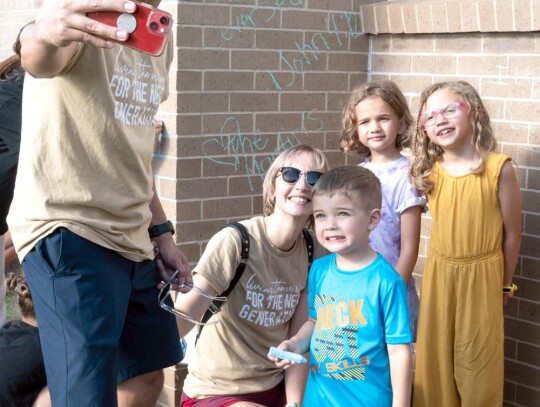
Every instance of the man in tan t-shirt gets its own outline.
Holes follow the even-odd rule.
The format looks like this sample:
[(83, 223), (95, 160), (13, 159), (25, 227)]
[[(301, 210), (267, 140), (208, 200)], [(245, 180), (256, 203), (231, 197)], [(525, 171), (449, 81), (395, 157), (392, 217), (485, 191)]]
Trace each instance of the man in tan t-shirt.
[[(168, 38), (164, 53), (156, 58), (130, 48), (113, 44), (112, 39), (126, 41), (128, 32), (90, 20), (86, 13), (98, 11), (115, 11), (130, 15), (141, 5), (130, 0), (76, 1), (45, 0), (36, 22), (21, 32), (22, 63), (28, 74), (24, 87), (22, 140), (15, 196), (8, 219), (17, 251), (22, 262), (35, 304), (53, 406), (154, 406), (162, 387), (163, 379), (162, 368), (178, 363), (182, 357), (175, 317), (158, 307), (156, 285), (177, 269), (183, 277), (191, 278), (186, 257), (177, 249), (173, 240), (174, 228), (166, 218), (153, 184), (151, 165), (154, 138), (152, 122), (159, 105), (168, 95), (168, 72), (173, 56), (172, 37)], [(158, 251), (161, 279), (154, 262), (153, 243)], [(161, 0), (144, 0), (157, 7)]]

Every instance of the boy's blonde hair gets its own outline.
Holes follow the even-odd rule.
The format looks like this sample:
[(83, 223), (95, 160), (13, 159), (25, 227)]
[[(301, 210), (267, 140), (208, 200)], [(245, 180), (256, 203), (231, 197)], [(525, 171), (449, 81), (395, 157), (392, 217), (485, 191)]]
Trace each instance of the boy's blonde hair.
[(401, 125), (400, 130), (395, 141), (395, 145), (398, 151), (408, 146), (410, 137), (410, 131), (413, 124), (413, 119), (411, 114), (405, 97), (399, 88), (393, 81), (387, 80), (383, 80), (364, 84), (354, 89), (351, 93), (342, 114), (342, 129), (340, 135), (339, 145), (341, 150), (345, 152), (354, 151), (363, 158), (368, 158), (371, 154), (370, 149), (360, 142), (358, 131), (358, 122), (355, 109), (358, 104), (369, 97), (378, 96), (387, 103), (398, 117)]
[(490, 122), (489, 114), (485, 108), (480, 96), (474, 87), (465, 81), (448, 81), (434, 84), (424, 90), (421, 95), (417, 124), (411, 147), (412, 152), (411, 177), (413, 184), (420, 192), (427, 193), (433, 188), (433, 183), (430, 178), (434, 164), (444, 152), (442, 148), (430, 140), (423, 126), (420, 122), (420, 116), (423, 112), (428, 98), (435, 92), (441, 89), (447, 89), (463, 99), (470, 107), (469, 112), (469, 118), (472, 128), (472, 142), (481, 161), (478, 167), (471, 169), (474, 174), (481, 174), (484, 170), (484, 158), (498, 146)]
[(372, 171), (360, 166), (343, 166), (332, 169), (322, 176), (312, 190), (312, 196), (327, 196), (331, 197), (337, 193), (341, 193), (345, 195), (352, 201), (359, 204), (365, 212), (370, 212), (374, 209), (381, 209), (382, 203), (382, 197), (380, 180)]
[(289, 148), (280, 153), (268, 170), (263, 181), (263, 212), (265, 216), (269, 216), (274, 212), (275, 206), (275, 202), (273, 197), (275, 190), (275, 180), (279, 172), (282, 167), (291, 166), (297, 157), (303, 154), (307, 154), (312, 156), (315, 163), (316, 168), (312, 169), (315, 171), (325, 172), (328, 170), (329, 166), (326, 156), (322, 151), (315, 147), (305, 144), (301, 144)]

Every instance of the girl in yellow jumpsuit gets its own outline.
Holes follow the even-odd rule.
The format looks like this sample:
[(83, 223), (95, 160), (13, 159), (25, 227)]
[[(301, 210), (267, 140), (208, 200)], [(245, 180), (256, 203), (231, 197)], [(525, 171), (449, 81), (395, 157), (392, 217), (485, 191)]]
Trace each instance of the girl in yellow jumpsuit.
[(517, 288), (512, 282), (520, 247), (521, 211), (520, 189), (509, 156), (495, 153), (496, 143), (491, 127), (488, 114), (476, 90), (468, 82), (442, 82), (431, 86), (422, 93), (416, 134), (413, 143), (413, 161), (411, 172), (415, 187), (426, 194), (433, 222), (430, 238), (430, 248), (422, 280), (413, 399), (413, 407), (434, 406), (493, 407), (502, 405), (504, 374), (503, 370), (504, 354), (503, 305)]

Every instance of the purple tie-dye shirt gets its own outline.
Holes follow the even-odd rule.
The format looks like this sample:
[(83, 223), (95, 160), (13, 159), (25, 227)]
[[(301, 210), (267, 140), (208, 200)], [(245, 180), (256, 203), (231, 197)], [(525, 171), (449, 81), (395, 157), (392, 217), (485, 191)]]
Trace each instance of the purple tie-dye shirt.
[(402, 212), (411, 207), (419, 205), (425, 210), (426, 201), (420, 195), (412, 186), (408, 180), (409, 164), (407, 157), (403, 156), (394, 161), (380, 164), (375, 164), (369, 161), (365, 162), (360, 165), (372, 171), (380, 180), (382, 189), (382, 206), (381, 210), (382, 214), (381, 219), (377, 227), (370, 233), (369, 242), (373, 249), (378, 252), (393, 266), (395, 266), (399, 258), (401, 246), (401, 232), (400, 217)]

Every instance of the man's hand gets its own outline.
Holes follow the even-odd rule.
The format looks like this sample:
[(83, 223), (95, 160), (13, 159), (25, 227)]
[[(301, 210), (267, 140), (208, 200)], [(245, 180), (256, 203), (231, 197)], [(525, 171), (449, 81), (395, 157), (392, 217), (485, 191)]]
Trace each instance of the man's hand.
[(170, 285), (173, 290), (178, 289), (179, 284), (186, 282), (192, 284), (192, 278), (188, 260), (184, 253), (177, 248), (170, 233), (166, 233), (153, 239), (156, 255), (155, 259), (160, 276), (163, 281), (168, 281), (177, 269), (179, 271), (178, 278), (178, 282)]
[(65, 47), (74, 42), (85, 42), (100, 47), (109, 48), (113, 46), (111, 39), (123, 41), (129, 37), (127, 32), (96, 21), (86, 16), (87, 13), (101, 11), (114, 11), (124, 13), (133, 13), (136, 9), (136, 5), (133, 1), (121, 0), (78, 0), (64, 1), (50, 0), (45, 3), (44, 8), (36, 24), (38, 28), (38, 36), (47, 44), (57, 47)]
[(136, 4), (128, 0), (45, 0), (37, 20), (23, 29), (20, 36), (22, 64), (26, 71), (36, 77), (53, 77), (62, 71), (75, 51), (77, 43), (81, 42), (104, 48), (111, 48), (115, 45), (111, 40), (125, 41), (128, 37), (128, 32), (93, 20), (85, 14), (100, 11), (113, 11), (125, 13), (133, 13), (136, 9)]

